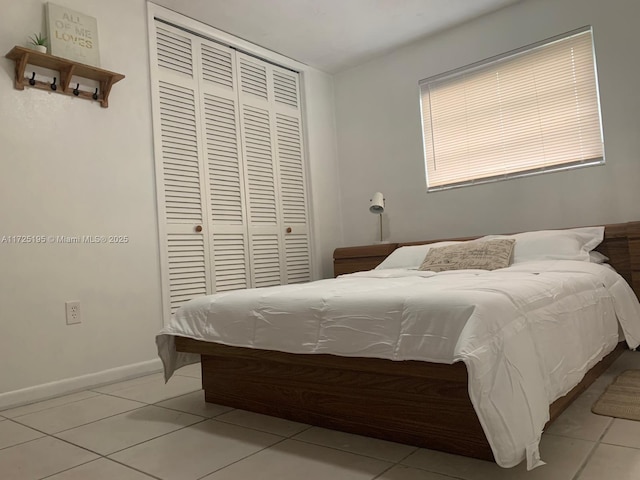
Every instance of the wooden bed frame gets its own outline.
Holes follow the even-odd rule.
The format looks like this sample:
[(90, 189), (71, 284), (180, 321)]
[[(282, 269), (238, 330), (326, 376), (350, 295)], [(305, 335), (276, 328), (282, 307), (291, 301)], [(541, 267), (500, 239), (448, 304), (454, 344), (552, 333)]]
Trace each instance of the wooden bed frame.
[[(466, 366), (462, 362), (450, 365), (416, 361), (394, 361), (384, 359), (295, 354), (228, 346), (176, 337), (177, 351), (201, 354), (203, 382), (206, 401), (344, 431), (493, 461), (493, 454), (469, 398)], [(596, 249), (610, 258), (609, 263), (625, 278), (640, 298), (640, 222), (606, 225), (604, 242)], [(335, 249), (334, 264), (336, 275), (375, 268), (389, 253), (400, 246), (430, 243), (440, 240), (422, 242), (398, 243)], [(616, 349), (589, 371), (581, 383), (565, 396), (550, 405), (550, 423), (620, 355), (624, 349), (622, 342)]]

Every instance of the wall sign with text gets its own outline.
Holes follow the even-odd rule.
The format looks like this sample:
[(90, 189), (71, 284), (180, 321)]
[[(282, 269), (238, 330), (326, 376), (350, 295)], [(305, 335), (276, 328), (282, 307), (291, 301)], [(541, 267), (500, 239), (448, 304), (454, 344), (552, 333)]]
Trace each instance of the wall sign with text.
[(47, 22), (50, 51), (52, 55), (99, 67), (99, 56), (97, 22), (95, 18), (50, 2), (47, 5)]

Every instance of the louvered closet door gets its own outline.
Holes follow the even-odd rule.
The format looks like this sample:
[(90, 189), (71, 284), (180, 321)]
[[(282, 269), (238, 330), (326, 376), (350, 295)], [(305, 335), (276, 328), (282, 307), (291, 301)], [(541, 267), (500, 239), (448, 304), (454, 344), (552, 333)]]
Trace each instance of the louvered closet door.
[(255, 287), (307, 281), (311, 280), (309, 237), (306, 197), (306, 182), (304, 170), (299, 81), (298, 74), (243, 54), (237, 53), (237, 62), (239, 75), (241, 122), (244, 145), (243, 151), (248, 189), (248, 222), (251, 251), (252, 279)]
[(154, 85), (154, 109), (159, 117), (159, 125), (155, 125), (156, 172), (160, 228), (166, 260), (163, 264), (163, 287), (165, 294), (165, 307), (171, 314), (186, 301), (211, 291), (209, 272), (210, 265), (207, 244), (208, 229), (205, 206), (204, 168), (201, 142), (199, 140), (199, 106), (196, 75), (197, 70), (192, 39), (178, 29), (156, 22), (155, 27), (156, 48), (152, 50), (157, 67)]
[(237, 82), (235, 72), (235, 53), (233, 49), (199, 39), (199, 52), (201, 71), (201, 100), (203, 111), (203, 137), (205, 141), (209, 214), (211, 224), (210, 239), (210, 248), (213, 266), (214, 292), (219, 292), (249, 287), (249, 244), (247, 236), (247, 221), (245, 209), (245, 180), (241, 157), (240, 119), (237, 105), (238, 101)]
[(298, 74), (163, 23), (155, 21), (151, 53), (158, 204), (163, 255), (163, 290), (168, 317), (187, 300), (202, 295), (249, 287), (262, 287), (310, 280), (310, 257)]
[(239, 74), (239, 100), (241, 127), (243, 142), (242, 148), (246, 180), (248, 229), (250, 248), (251, 281), (253, 287), (262, 287), (286, 283), (282, 226), (280, 220), (280, 209), (278, 197), (275, 127), (270, 109), (269, 65), (250, 56), (237, 52), (236, 57), (237, 70)]
[(280, 199), (282, 222), (284, 229), (284, 247), (286, 282), (291, 283), (311, 281), (308, 215), (306, 196), (306, 182), (303, 155), (304, 154), (300, 102), (299, 74), (274, 66), (270, 66), (272, 77), (273, 100), (272, 117), (276, 135), (276, 153), (280, 191)]

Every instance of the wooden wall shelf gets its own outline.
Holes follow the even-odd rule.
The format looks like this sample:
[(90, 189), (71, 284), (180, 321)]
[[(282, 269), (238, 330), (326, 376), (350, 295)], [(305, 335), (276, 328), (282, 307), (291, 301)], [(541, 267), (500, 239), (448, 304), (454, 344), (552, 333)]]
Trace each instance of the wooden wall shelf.
[[(66, 59), (43, 53), (25, 47), (15, 46), (5, 57), (15, 62), (15, 74), (14, 85), (16, 89), (21, 90), (26, 86), (87, 99), (99, 101), (102, 107), (107, 108), (109, 95), (113, 84), (125, 78), (123, 75)], [(45, 68), (59, 72), (59, 76), (56, 90), (52, 89), (51, 83), (36, 80), (32, 86), (29, 78), (25, 78), (25, 69), (28, 64)], [(94, 93), (80, 90), (76, 96), (74, 92), (75, 86), (70, 83), (73, 76), (97, 81), (100, 85), (96, 99)]]

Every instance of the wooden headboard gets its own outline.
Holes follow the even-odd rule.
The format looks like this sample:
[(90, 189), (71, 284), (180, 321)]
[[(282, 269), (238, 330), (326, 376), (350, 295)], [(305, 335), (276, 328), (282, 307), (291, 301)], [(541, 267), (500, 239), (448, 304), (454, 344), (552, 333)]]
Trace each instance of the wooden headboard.
[[(610, 258), (608, 263), (625, 278), (636, 294), (640, 299), (640, 221), (616, 224), (605, 225), (605, 233), (603, 242), (595, 249)], [(423, 241), (400, 243), (390, 243), (362, 246), (338, 248), (334, 251), (334, 275), (337, 276), (342, 274), (373, 269), (378, 265), (392, 252), (398, 247), (412, 245), (425, 244), (448, 240), (471, 240), (478, 237), (467, 237), (463, 238), (436, 239)]]

